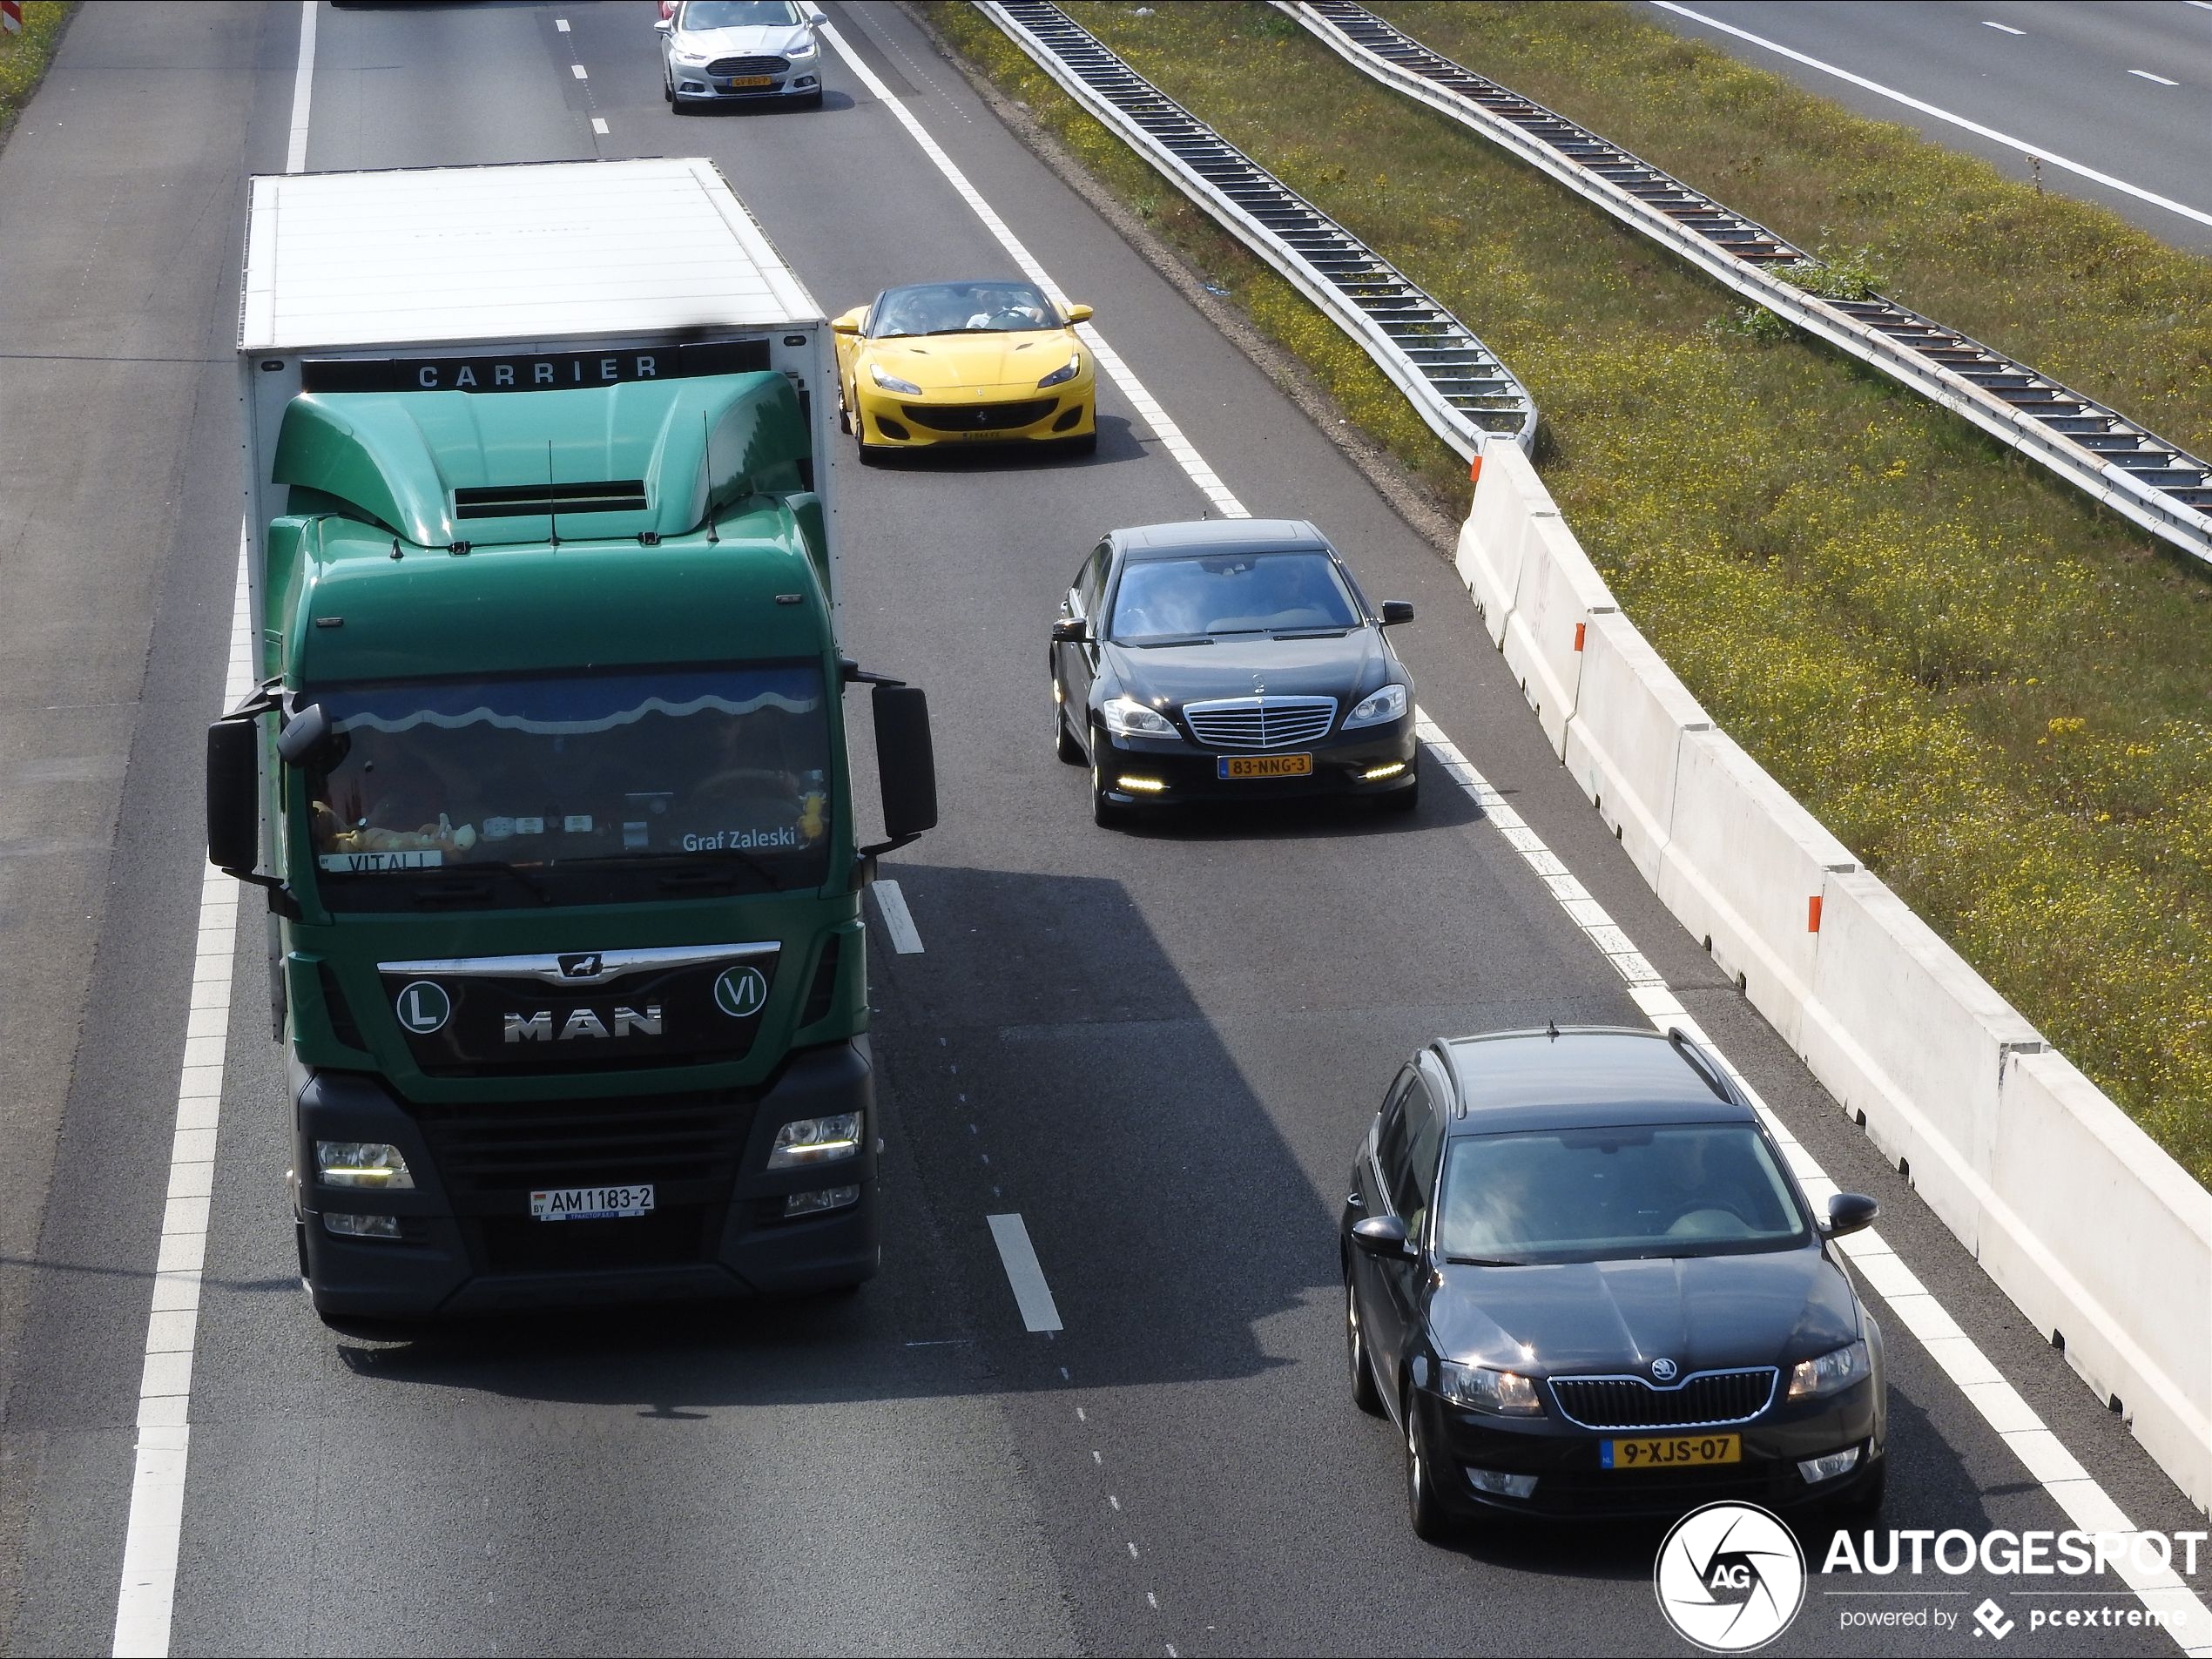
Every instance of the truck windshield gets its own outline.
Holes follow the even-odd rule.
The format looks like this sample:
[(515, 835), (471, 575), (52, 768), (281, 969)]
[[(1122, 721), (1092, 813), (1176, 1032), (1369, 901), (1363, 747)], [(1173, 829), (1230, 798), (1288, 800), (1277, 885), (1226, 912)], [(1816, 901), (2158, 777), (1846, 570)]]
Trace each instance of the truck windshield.
[[(306, 779), (318, 874), (334, 909), (384, 909), (483, 895), (484, 903), (611, 902), (685, 889), (759, 891), (818, 887), (826, 877), (832, 800), (828, 717), (819, 667), (801, 665), (633, 670), (585, 676), (388, 684), (317, 691), (334, 734)], [(524, 894), (489, 893), (494, 871), (513, 878)]]

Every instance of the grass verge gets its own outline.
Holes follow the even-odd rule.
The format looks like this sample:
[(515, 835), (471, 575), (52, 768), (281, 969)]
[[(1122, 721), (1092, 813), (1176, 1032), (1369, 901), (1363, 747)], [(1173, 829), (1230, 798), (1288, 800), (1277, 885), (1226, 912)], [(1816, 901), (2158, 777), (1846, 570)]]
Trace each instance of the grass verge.
[(3, 141), (19, 112), (39, 84), (74, 4), (74, 0), (26, 0), (23, 7), (23, 30), (18, 33), (0, 33), (0, 141)]
[[(1631, 616), (1723, 725), (2196, 1176), (2212, 1179), (2212, 581), (1965, 424), (1812, 342), (1746, 326), (1735, 298), (1475, 136), (1368, 82), (1264, 5), (1073, 3), (1069, 10), (1138, 69), (1439, 295), (1516, 369), (1546, 410), (1545, 479)], [(2212, 263), (2171, 251), (2103, 210), (2033, 191), (1894, 126), (1865, 120), (1609, 5), (1541, 3), (1390, 6), (1393, 20), (1476, 70), (1561, 109), (1805, 246), (1875, 268), (1884, 290), (2067, 380), (2200, 452), (2212, 441)], [(1069, 100), (970, 6), (927, 6), (934, 25), (1446, 501), (1463, 509), (1464, 471), (1356, 347)]]

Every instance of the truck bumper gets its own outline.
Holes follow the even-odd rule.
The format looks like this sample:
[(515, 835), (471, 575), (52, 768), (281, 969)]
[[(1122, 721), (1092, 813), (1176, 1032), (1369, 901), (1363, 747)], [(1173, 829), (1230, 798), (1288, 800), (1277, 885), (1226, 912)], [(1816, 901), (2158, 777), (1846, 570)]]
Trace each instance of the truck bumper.
[[(303, 1272), (319, 1312), (335, 1318), (411, 1319), (556, 1306), (800, 1294), (859, 1284), (877, 1271), (876, 1117), (866, 1039), (795, 1053), (769, 1083), (751, 1091), (443, 1108), (403, 1103), (374, 1076), (293, 1069), (295, 1131), (293, 1197)], [(656, 1210), (647, 1217), (550, 1223), (531, 1218), (528, 1195), (535, 1188), (648, 1182), (656, 1187)], [(319, 1184), (316, 1141), (387, 1142), (406, 1156), (414, 1189), (358, 1193)], [(863, 1113), (860, 1151), (834, 1163), (770, 1171), (766, 1161), (777, 1129), (794, 1120), (855, 1110)], [(388, 1217), (399, 1237), (348, 1237), (332, 1231), (331, 1216)], [(792, 1195), (856, 1188), (853, 1199), (825, 1212), (786, 1216)]]

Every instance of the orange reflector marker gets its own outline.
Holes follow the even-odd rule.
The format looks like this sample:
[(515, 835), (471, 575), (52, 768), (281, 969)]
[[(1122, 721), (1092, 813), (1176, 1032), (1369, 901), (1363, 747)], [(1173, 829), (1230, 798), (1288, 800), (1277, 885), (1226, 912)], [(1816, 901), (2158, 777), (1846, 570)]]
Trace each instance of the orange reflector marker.
[(1808, 932), (1816, 934), (1820, 930), (1823, 902), (1821, 895), (1811, 895), (1808, 900)]
[(1483, 463), (1480, 455), (1477, 455), (1471, 462), (1469, 473), (1470, 482), (1478, 482)]
[(1579, 622), (1575, 624), (1574, 644), (1574, 649), (1577, 653), (1584, 651), (1587, 624)]

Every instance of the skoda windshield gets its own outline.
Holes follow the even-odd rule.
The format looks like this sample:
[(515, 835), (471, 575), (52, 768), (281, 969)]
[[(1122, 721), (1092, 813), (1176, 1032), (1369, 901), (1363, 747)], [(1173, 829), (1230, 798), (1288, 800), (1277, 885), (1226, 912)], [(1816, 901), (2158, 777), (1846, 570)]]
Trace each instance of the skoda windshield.
[(613, 903), (671, 893), (756, 892), (819, 887), (826, 876), (832, 796), (828, 716), (819, 666), (808, 664), (632, 670), (575, 676), (381, 684), (314, 691), (332, 729), (305, 774), (317, 877), (333, 909), (405, 909), (421, 904)]

